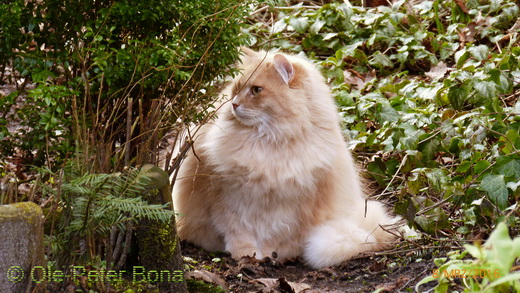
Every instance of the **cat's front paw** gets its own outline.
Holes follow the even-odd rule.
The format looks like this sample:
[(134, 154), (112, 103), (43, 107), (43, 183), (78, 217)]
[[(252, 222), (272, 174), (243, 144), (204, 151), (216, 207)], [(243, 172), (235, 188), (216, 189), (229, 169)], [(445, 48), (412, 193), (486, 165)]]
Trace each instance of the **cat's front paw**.
[(253, 257), (260, 259), (263, 257), (259, 249), (252, 245), (245, 245), (247, 246), (242, 246), (235, 249), (230, 249), (229, 251), (234, 259), (239, 259), (246, 256)]

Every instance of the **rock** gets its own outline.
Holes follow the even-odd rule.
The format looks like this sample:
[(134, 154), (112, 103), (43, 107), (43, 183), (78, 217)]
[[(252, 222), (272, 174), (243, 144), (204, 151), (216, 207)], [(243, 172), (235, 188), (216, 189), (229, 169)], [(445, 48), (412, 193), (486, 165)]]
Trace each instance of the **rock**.
[(43, 270), (32, 270), (37, 266), (44, 266), (43, 237), (43, 214), (41, 208), (33, 202), (22, 202), (8, 205), (0, 205), (0, 292), (25, 292), (37, 283), (33, 280), (40, 281), (42, 276), (37, 275)]

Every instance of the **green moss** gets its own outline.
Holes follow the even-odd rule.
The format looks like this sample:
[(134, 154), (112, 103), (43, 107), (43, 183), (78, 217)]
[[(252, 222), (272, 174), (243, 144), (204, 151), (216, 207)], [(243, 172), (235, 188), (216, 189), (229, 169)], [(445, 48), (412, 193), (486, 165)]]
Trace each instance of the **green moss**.
[(17, 203), (11, 204), (15, 207), (19, 208), (23, 210), (24, 214), (33, 214), (42, 215), (42, 211), (40, 207), (36, 204), (32, 202), (21, 202)]
[[(170, 224), (158, 224), (153, 226), (149, 226), (150, 232), (151, 233), (147, 233), (147, 237), (140, 236), (142, 237), (139, 241), (143, 247), (145, 251), (153, 251), (153, 254), (159, 259), (168, 259), (173, 257), (176, 251), (176, 248), (178, 244), (177, 237), (172, 237), (172, 229)], [(153, 249), (161, 246), (161, 250)]]
[[(171, 222), (167, 224), (155, 222), (149, 226), (150, 231), (144, 238), (139, 240), (145, 251), (153, 251), (153, 254), (159, 259), (171, 259), (175, 254), (178, 243), (177, 237), (172, 233), (175, 223), (173, 218)], [(148, 193), (143, 195), (143, 198), (150, 203), (160, 204), (161, 197), (163, 197), (166, 192), (171, 201), (171, 195), (169, 192), (169, 187), (168, 174), (157, 166), (147, 164), (141, 168), (146, 172), (148, 177), (152, 179), (151, 187), (153, 187)], [(160, 247), (163, 249), (157, 250), (156, 248)]]
[(40, 220), (43, 215), (41, 208), (36, 204), (32, 202), (18, 202), (20, 203), (9, 204), (11, 205), (0, 206), (0, 218), (11, 218), (14, 216), (19, 215), (23, 216), (28, 223), (32, 225), (35, 218)]
[(225, 292), (225, 290), (220, 287), (221, 286), (206, 283), (202, 281), (190, 279), (188, 281), (187, 279), (187, 284), (188, 292), (193, 293), (199, 293), (197, 292), (206, 293), (218, 293)]

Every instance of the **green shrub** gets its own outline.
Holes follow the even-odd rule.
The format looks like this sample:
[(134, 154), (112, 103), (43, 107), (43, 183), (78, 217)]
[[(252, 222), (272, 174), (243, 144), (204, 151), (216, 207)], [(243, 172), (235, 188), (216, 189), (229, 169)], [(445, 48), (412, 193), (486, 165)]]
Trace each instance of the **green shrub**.
[(12, 144), (30, 152), (38, 152), (43, 157), (64, 158), (74, 145), (73, 140), (84, 155), (92, 154), (92, 168), (106, 172), (133, 163), (144, 163), (150, 161), (158, 140), (180, 121), (199, 121), (207, 116), (207, 111), (215, 96), (214, 80), (233, 74), (232, 65), (238, 58), (238, 47), (247, 41), (241, 33), (244, 17), (249, 9), (249, 1), (133, 1), (129, 0), (81, 1), (58, 0), (42, 1), (31, 0), (27, 1), (11, 1), (0, 5), (1, 36), (6, 42), (0, 42), (0, 69), (4, 74), (6, 66), (11, 65), (15, 70), (11, 77), (15, 79), (26, 79), (36, 87), (29, 90), (29, 100), (15, 99), (2, 107), (7, 110), (15, 104), (25, 104), (18, 115), (27, 132), (6, 134), (6, 129), (2, 129), (3, 134), (12, 136)]

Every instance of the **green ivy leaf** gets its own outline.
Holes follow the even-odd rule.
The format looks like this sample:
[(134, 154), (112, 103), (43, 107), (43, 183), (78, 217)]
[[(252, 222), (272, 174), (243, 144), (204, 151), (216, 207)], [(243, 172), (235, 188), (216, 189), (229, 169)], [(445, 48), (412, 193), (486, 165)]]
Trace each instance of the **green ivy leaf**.
[(475, 163), (474, 169), (474, 173), (477, 174), (479, 174), (485, 171), (491, 164), (489, 161), (485, 160), (479, 160), (479, 161)]
[(327, 22), (319, 17), (318, 17), (312, 25), (311, 24), (310, 30), (311, 34), (318, 34), (322, 28), (326, 23)]
[(287, 25), (287, 24), (284, 19), (280, 19), (282, 20), (277, 21), (274, 25), (272, 29), (272, 33), (274, 34), (279, 33), (286, 29)]
[(471, 162), (469, 161), (462, 161), (458, 167), (457, 166), (456, 172), (460, 173), (464, 173), (468, 171), (471, 166)]
[(517, 130), (516, 131), (512, 129), (511, 129), (506, 132), (505, 136), (502, 137), (498, 140), (504, 143), (503, 152), (506, 154), (510, 154), (517, 151), (520, 147), (520, 135), (519, 135)]
[(404, 216), (404, 217), (408, 222), (409, 223), (413, 223), (415, 217), (418, 210), (410, 199), (407, 200), (403, 202), (400, 202), (396, 203), (395, 208), (395, 212), (399, 215)]
[(442, 169), (437, 168), (433, 169), (432, 169), (427, 172), (425, 172), (425, 174), (428, 180), (429, 184), (434, 190), (438, 192), (442, 192), (445, 188), (445, 187), (448, 182), (448, 178)]
[(475, 81), (473, 85), (476, 92), (478, 98), (484, 100), (492, 100), (490, 99), (497, 96), (496, 84), (493, 82), (489, 81), (485, 81), (479, 80), (481, 81)]
[(368, 171), (380, 186), (384, 186), (387, 182), (386, 168), (385, 164), (381, 159), (377, 158), (373, 162), (369, 163), (367, 169)]
[(494, 203), (502, 210), (506, 209), (508, 202), (508, 197), (509, 193), (504, 179), (504, 175), (500, 175), (488, 174), (481, 180), (480, 188), (488, 193), (489, 199)]
[(510, 269), (516, 258), (520, 257), (520, 249), (517, 244), (520, 243), (520, 237), (513, 240), (510, 238), (507, 225), (501, 221), (497, 226), (491, 234), (486, 242), (483, 246), (483, 250), (486, 260), (491, 261), (495, 261), (497, 265), (500, 269), (501, 276), (506, 276), (509, 272)]
[(478, 60), (481, 61), (487, 59), (489, 54), (489, 50), (488, 46), (482, 44), (482, 45), (477, 46), (473, 46), (468, 49), (468, 50), (472, 56), (473, 57)]
[(398, 120), (400, 116), (398, 112), (386, 101), (385, 102), (381, 102), (376, 105), (377, 112), (376, 113), (376, 117), (379, 123), (383, 123), (387, 121), (389, 122), (393, 122), (398, 121)]
[(466, 85), (462, 85), (458, 86), (453, 86), (449, 88), (448, 95), (448, 99), (453, 108), (458, 110), (462, 109), (463, 106), (469, 94), (469, 91)]
[(423, 153), (424, 157), (426, 160), (430, 160), (434, 158), (439, 149), (440, 143), (439, 139), (434, 138), (424, 142), (419, 145), (419, 150)]
[(389, 57), (383, 54), (379, 51), (377, 51), (373, 54), (373, 58), (370, 62), (370, 64), (374, 65), (378, 65), (382, 67), (388, 67), (392, 68), (394, 65), (394, 64), (390, 59)]
[(498, 171), (507, 178), (508, 177), (512, 177), (510, 178), (516, 179), (520, 178), (520, 160), (512, 160), (498, 168)]
[(462, 49), (464, 50), (457, 51), (454, 56), (455, 56), (455, 59), (457, 67), (460, 68), (469, 57), (469, 54), (467, 50), (466, 49)]
[(309, 25), (309, 21), (308, 17), (300, 17), (298, 18), (291, 18), (289, 21), (289, 25), (291, 25), (297, 33), (305, 33), (306, 30)]

